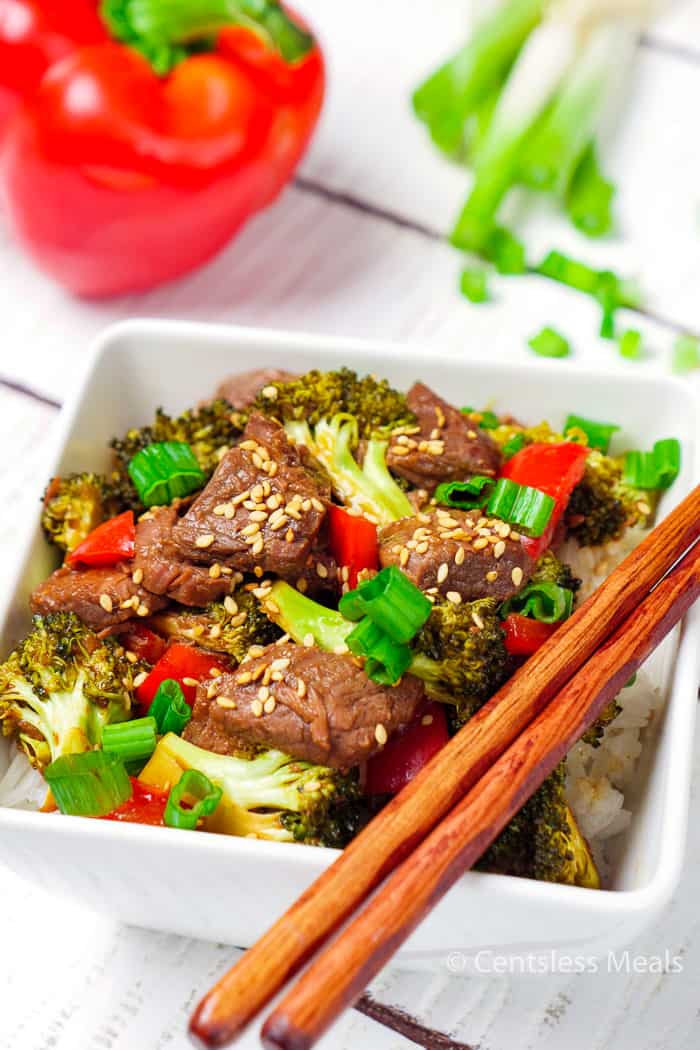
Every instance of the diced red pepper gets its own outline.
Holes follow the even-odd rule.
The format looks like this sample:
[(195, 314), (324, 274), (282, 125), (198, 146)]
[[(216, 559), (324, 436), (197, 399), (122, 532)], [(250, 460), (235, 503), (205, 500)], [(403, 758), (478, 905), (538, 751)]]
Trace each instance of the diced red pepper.
[(133, 511), (127, 511), (104, 522), (95, 528), (68, 556), (66, 560), (70, 566), (107, 567), (122, 561), (133, 559), (135, 552), (135, 527)]
[(502, 624), (505, 634), (505, 645), (508, 652), (512, 655), (521, 655), (528, 656), (534, 653), (547, 641), (560, 625), (544, 623), (534, 619), (517, 614), (509, 614)]
[(369, 795), (398, 793), (448, 741), (449, 737), (444, 706), (436, 701), (422, 704), (413, 722), (405, 728), (391, 737), (383, 749), (368, 760), (365, 789)]
[(134, 778), (130, 778), (133, 790), (131, 798), (116, 809), (100, 819), (124, 822), (137, 823), (154, 826), (164, 826), (164, 813), (168, 798), (168, 792), (161, 791)]
[(120, 633), (119, 638), (125, 649), (135, 654), (139, 660), (144, 660), (147, 664), (155, 665), (164, 653), (168, 643), (158, 634), (141, 624), (134, 623), (129, 625), (128, 629)]
[(330, 525), (329, 544), (332, 553), (340, 567), (347, 567), (349, 571), (347, 583), (350, 589), (356, 588), (359, 572), (364, 569), (377, 570), (379, 565), (377, 527), (365, 517), (350, 514), (338, 505), (331, 505), (328, 512)]
[(161, 682), (170, 679), (177, 681), (181, 686), (185, 699), (191, 706), (194, 702), (197, 682), (210, 680), (212, 676), (210, 672), (214, 669), (220, 672), (230, 671), (230, 663), (225, 657), (208, 653), (204, 650), (193, 646), (174, 642), (165, 651), (141, 685), (137, 688), (136, 695), (141, 706), (150, 705)]
[(526, 446), (505, 463), (502, 469), (502, 476), (521, 484), (536, 488), (550, 495), (556, 501), (552, 516), (543, 535), (536, 538), (523, 537), (522, 544), (531, 556), (536, 559), (550, 544), (556, 528), (564, 513), (572, 493), (583, 477), (589, 449), (579, 444), (571, 442), (556, 443), (537, 443)]

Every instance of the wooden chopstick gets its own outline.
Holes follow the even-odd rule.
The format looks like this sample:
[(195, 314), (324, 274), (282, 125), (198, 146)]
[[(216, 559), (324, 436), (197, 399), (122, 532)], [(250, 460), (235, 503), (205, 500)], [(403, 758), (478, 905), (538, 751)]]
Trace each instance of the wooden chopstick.
[(235, 1038), (316, 950), (344, 922), (388, 873), (398, 866), (536, 716), (599, 645), (638, 604), (700, 534), (700, 487), (696, 487), (636, 548), (589, 599), (527, 663), (433, 759), (407, 787), (389, 803), (297, 901), (209, 992), (196, 1009), (189, 1028), (193, 1037), (207, 1047), (224, 1046)]
[(308, 1050), (346, 1007), (350, 1006), (393, 954), (466, 869), (471, 867), (623, 686), (700, 595), (700, 543), (696, 544), (656, 589), (641, 604), (482, 777), (477, 784), (391, 876), (374, 897), (332, 944), (321, 951), (301, 978), (280, 1003), (263, 1028), (263, 1045), (269, 1050)]

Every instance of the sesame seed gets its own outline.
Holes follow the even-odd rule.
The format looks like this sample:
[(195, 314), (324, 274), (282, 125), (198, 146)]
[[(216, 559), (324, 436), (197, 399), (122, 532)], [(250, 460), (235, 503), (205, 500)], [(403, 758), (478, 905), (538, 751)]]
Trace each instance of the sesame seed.
[(215, 698), (218, 690), (218, 683), (212, 681), (207, 688), (206, 695), (209, 700)]
[(204, 633), (204, 625), (198, 624), (190, 629), (189, 635), (193, 638), (200, 638)]
[(263, 460), (257, 452), (252, 453), (252, 459), (253, 463), (258, 469), (263, 470)]
[(143, 618), (150, 616), (150, 611), (149, 607), (142, 603), (137, 607), (136, 611), (138, 616)]
[(286, 514), (282, 513), (279, 517), (272, 521), (272, 516), (270, 519), (270, 527), (272, 531), (278, 531), (285, 527), (288, 523), (289, 519)]
[(484, 623), (482, 619), (476, 611), (472, 611), (472, 615), (471, 617), (474, 624), (479, 630), (484, 630)]
[(213, 534), (206, 534), (196, 538), (195, 543), (195, 547), (202, 549), (207, 548), (213, 544), (215, 538)]
[(241, 535), (245, 537), (250, 537), (254, 536), (260, 532), (260, 525), (256, 522), (252, 522), (244, 527), (241, 531)]
[(391, 451), (394, 456), (406, 456), (410, 454), (410, 449), (402, 445), (394, 444)]
[(313, 634), (309, 632), (304, 636), (303, 641), (303, 645), (306, 647), (314, 647), (314, 638)]
[(304, 577), (300, 577), (297, 581), (296, 586), (299, 592), (303, 594), (307, 591), (308, 587), (308, 581)]
[(230, 506), (237, 506), (243, 503), (250, 498), (251, 493), (248, 489), (230, 500)]
[(267, 520), (268, 516), (267, 511), (256, 510), (250, 514), (250, 521), (255, 522), (262, 522)]
[(341, 643), (333, 648), (333, 653), (337, 655), (342, 655), (346, 654), (349, 650), (348, 651), (348, 647), (345, 643)]
[(257, 442), (251, 439), (248, 439), (240, 443), (239, 447), (244, 450), (248, 451), (252, 451), (258, 448)]
[(219, 563), (215, 563), (210, 566), (208, 574), (210, 578), (215, 579), (219, 579), (222, 574), (221, 566)]
[(113, 603), (111, 598), (106, 593), (102, 593), (99, 598), (99, 603), (103, 610), (108, 613), (112, 612), (113, 608)]
[(271, 459), (267, 465), (267, 472), (269, 477), (273, 477), (277, 474), (278, 470), (278, 463)]
[(256, 565), (253, 570), (255, 576), (259, 579), (264, 575), (264, 570), (260, 565)]
[(274, 711), (276, 706), (276, 702), (275, 698), (271, 696), (268, 700), (265, 701), (263, 710), (266, 714), (270, 714)]
[(320, 578), (325, 579), (328, 577), (328, 569), (323, 563), (319, 562), (316, 565), (316, 572)]
[(456, 605), (460, 604), (462, 600), (461, 593), (454, 591), (447, 591), (446, 596), (447, 600)]
[(510, 536), (511, 532), (510, 526), (504, 522), (500, 522), (495, 525), (496, 532), (502, 539), (506, 539)]
[(424, 554), (428, 551), (429, 547), (429, 542), (423, 540), (417, 544), (416, 549), (416, 553), (420, 554)]
[(482, 550), (488, 546), (488, 541), (485, 537), (481, 537), (474, 541), (473, 545), (473, 549), (476, 551)]
[(437, 571), (437, 580), (438, 584), (442, 583), (446, 580), (449, 573), (449, 567), (447, 563), (443, 561), (440, 565)]
[(506, 547), (504, 540), (500, 540), (493, 546), (493, 554), (495, 558), (499, 558), (505, 553)]
[(266, 685), (262, 685), (259, 689), (257, 695), (259, 700), (264, 703), (268, 699), (270, 692)]
[(217, 705), (225, 709), (235, 710), (237, 707), (236, 701), (230, 698), (223, 696), (219, 696), (216, 701)]
[(120, 603), (119, 608), (124, 609), (132, 608), (132, 598), (129, 598)]
[(290, 527), (287, 531), (285, 535), (285, 542), (290, 543), (294, 542), (295, 536), (294, 530)]
[(147, 672), (143, 671), (134, 677), (133, 682), (133, 687), (137, 688), (142, 685), (145, 681), (147, 677)]
[(272, 400), (276, 399), (278, 395), (278, 389), (273, 385), (268, 385), (263, 388), (261, 392), (262, 395), (265, 399)]
[(498, 572), (495, 570), (491, 570), (486, 573), (486, 580), (491, 583), (496, 581), (498, 577)]
[(510, 534), (510, 538), (514, 541), (519, 541), (521, 537), (519, 533), (515, 531), (511, 530)]
[(512, 581), (515, 586), (519, 586), (522, 582), (523, 578), (523, 570), (518, 565), (512, 569), (511, 576)]
[(409, 559), (410, 555), (409, 551), (405, 546), (401, 550), (399, 557), (399, 562), (402, 567), (406, 565)]
[(182, 682), (186, 685), (195, 688), (200, 684), (198, 679), (190, 677), (183, 677)]
[(144, 573), (142, 568), (136, 568), (132, 574), (132, 580), (136, 585), (140, 585), (142, 582), (144, 577)]
[(291, 662), (290, 658), (284, 657), (276, 658), (270, 665), (273, 670), (284, 670), (288, 668)]
[(226, 513), (227, 504), (223, 503), (225, 504), (220, 504), (214, 507), (213, 511), (214, 515), (218, 516), (222, 516)]
[(456, 552), (454, 558), (455, 564), (459, 565), (463, 564), (465, 557), (465, 550), (463, 547), (459, 547)]
[(229, 614), (233, 615), (238, 612), (238, 606), (235, 600), (228, 594), (224, 599), (223, 603), (225, 609)]
[(467, 435), (470, 440), (472, 440), (476, 439), (478, 435), (476, 431), (470, 429), (470, 430), (467, 431)]
[(429, 714), (425, 715), (421, 718), (421, 725), (428, 726), (432, 724), (435, 718)]
[(651, 508), (649, 504), (641, 500), (637, 502), (637, 508), (641, 514), (647, 515), (651, 513)]
[(252, 714), (256, 717), (261, 717), (263, 713), (263, 703), (258, 699), (254, 699), (251, 704), (251, 710)]
[(248, 684), (252, 679), (252, 675), (250, 671), (245, 671), (238, 674), (236, 680), (237, 684)]
[[(255, 556), (259, 555), (263, 551), (264, 545), (264, 540), (261, 534), (253, 545), (252, 550), (252, 554)], [(262, 575), (262, 569), (261, 572)]]
[(125, 656), (128, 662), (132, 663), (136, 663), (138, 659), (135, 653), (129, 650), (125, 650)]
[(296, 688), (297, 694), (300, 698), (304, 698), (307, 693), (307, 686), (305, 681), (299, 679), (297, 682), (297, 686)]
[(209, 632), (209, 637), (212, 639), (218, 639), (221, 635), (222, 631), (221, 630), (221, 626), (218, 624), (214, 624), (211, 628)]
[(375, 726), (375, 739), (380, 746), (384, 746), (388, 739), (388, 734), (386, 729), (383, 724), (379, 723)]
[(324, 504), (316, 497), (312, 497), (311, 502), (314, 509), (321, 513), (325, 511)]

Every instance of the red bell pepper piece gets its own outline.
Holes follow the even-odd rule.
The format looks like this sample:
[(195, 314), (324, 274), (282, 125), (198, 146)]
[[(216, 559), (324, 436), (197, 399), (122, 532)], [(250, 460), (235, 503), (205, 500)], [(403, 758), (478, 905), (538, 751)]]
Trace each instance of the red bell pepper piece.
[(186, 701), (192, 706), (195, 698), (196, 683), (210, 680), (212, 676), (209, 672), (213, 669), (223, 672), (230, 670), (230, 663), (225, 657), (214, 655), (193, 646), (174, 642), (165, 651), (141, 685), (136, 690), (137, 699), (142, 706), (150, 705), (161, 682), (167, 679), (173, 679), (180, 684)]
[(330, 505), (328, 510), (329, 520), (329, 543), (330, 549), (339, 567), (347, 567), (349, 571), (347, 582), (351, 590), (356, 587), (359, 572), (364, 569), (379, 569), (379, 561), (377, 527), (363, 516), (352, 515), (338, 505)]
[(130, 622), (126, 630), (119, 633), (119, 639), (126, 650), (132, 652), (141, 660), (151, 665), (155, 665), (164, 653), (167, 647), (167, 642), (159, 635), (142, 624)]
[(505, 463), (502, 469), (502, 476), (521, 484), (536, 488), (550, 495), (555, 501), (553, 512), (544, 534), (536, 538), (523, 537), (523, 546), (533, 558), (537, 558), (550, 544), (556, 528), (565, 511), (573, 490), (582, 479), (589, 450), (584, 446), (571, 442), (556, 443), (537, 443), (526, 446)]
[(95, 528), (67, 557), (66, 561), (71, 566), (109, 567), (123, 561), (133, 559), (135, 552), (135, 527), (133, 511), (127, 511), (104, 522)]
[(560, 625), (544, 623), (534, 619), (517, 614), (509, 614), (503, 622), (502, 626), (505, 633), (505, 645), (508, 652), (512, 655), (523, 655), (528, 656), (535, 652), (547, 641)]
[[(0, 0), (0, 89), (9, 118), (1, 128), (3, 161), (0, 187), (12, 227), (42, 269), (79, 296), (102, 297), (146, 289), (190, 271), (219, 251), (248, 218), (273, 200), (288, 181), (305, 150), (320, 111), (324, 88), (324, 66), (319, 48), (284, 9), (272, 10), (274, 25), (263, 25), (269, 39), (281, 24), (280, 39), (266, 44), (252, 28), (230, 27), (231, 18), (222, 18), (219, 1), (209, 11), (207, 0), (181, 0), (167, 5), (169, 45), (192, 39), (188, 19), (210, 24), (211, 51), (187, 56), (162, 77), (139, 52), (116, 41), (97, 18), (98, 5), (81, 0)], [(287, 61), (276, 48), (290, 28), (307, 42)], [(149, 4), (159, 18), (162, 0), (139, 4), (140, 15)], [(27, 26), (15, 45), (12, 19)]]
[(444, 706), (436, 701), (422, 704), (413, 722), (391, 737), (381, 751), (370, 758), (367, 763), (365, 789), (369, 795), (398, 793), (448, 741), (449, 737)]
[(164, 813), (168, 798), (168, 793), (144, 784), (135, 778), (130, 778), (133, 790), (132, 796), (115, 810), (101, 818), (107, 820), (143, 824), (153, 826), (164, 826)]

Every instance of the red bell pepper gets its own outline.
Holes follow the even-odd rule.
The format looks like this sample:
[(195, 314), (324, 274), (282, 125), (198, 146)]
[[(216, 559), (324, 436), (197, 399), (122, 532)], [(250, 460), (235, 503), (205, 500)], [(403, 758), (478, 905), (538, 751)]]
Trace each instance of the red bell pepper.
[(398, 793), (448, 741), (449, 737), (444, 705), (434, 702), (427, 702), (421, 706), (413, 722), (390, 738), (382, 750), (367, 761), (365, 789), (369, 795)]
[(191, 705), (194, 703), (197, 682), (211, 680), (211, 670), (215, 669), (223, 673), (230, 669), (230, 663), (225, 657), (214, 655), (193, 646), (174, 642), (165, 651), (136, 692), (137, 699), (142, 706), (150, 705), (160, 684), (167, 679), (172, 679), (180, 683), (186, 702)]
[[(76, 294), (95, 298), (146, 289), (192, 270), (219, 251), (249, 217), (272, 201), (289, 180), (308, 143), (323, 101), (324, 71), (320, 48), (293, 17), (274, 0), (267, 0), (248, 18), (249, 0), (141, 0), (136, 6), (139, 25), (133, 26), (130, 0), (104, 0), (101, 6), (81, 0), (0, 0), (0, 186), (14, 230), (40, 266)], [(164, 56), (174, 61), (165, 76), (156, 72)]]
[(505, 645), (508, 652), (512, 655), (521, 655), (528, 656), (535, 652), (547, 641), (560, 625), (559, 623), (549, 624), (517, 614), (509, 614), (503, 622), (502, 626), (505, 633)]
[(562, 517), (574, 489), (582, 479), (589, 450), (584, 446), (571, 442), (556, 443), (535, 443), (523, 448), (507, 461), (502, 468), (502, 476), (518, 483), (536, 488), (550, 495), (556, 501), (552, 515), (543, 535), (536, 538), (523, 537), (523, 545), (533, 558), (537, 558), (550, 544), (556, 528)]
[(348, 568), (349, 572), (347, 582), (350, 590), (357, 586), (358, 574), (363, 569), (379, 569), (379, 558), (377, 528), (372, 522), (362, 516), (352, 515), (338, 505), (330, 505), (328, 513), (329, 517), (329, 547), (340, 568)]
[(168, 798), (168, 792), (159, 790), (141, 782), (135, 778), (130, 778), (133, 790), (131, 798), (116, 809), (99, 819), (124, 822), (137, 823), (154, 826), (164, 826), (164, 813)]
[(108, 567), (124, 561), (133, 559), (135, 552), (135, 527), (133, 511), (127, 511), (104, 522), (95, 528), (67, 557), (66, 561), (71, 566)]
[(151, 665), (155, 665), (164, 653), (167, 647), (167, 642), (159, 635), (142, 624), (138, 623), (128, 622), (127, 629), (119, 633), (119, 638), (121, 643), (127, 651), (134, 653), (140, 659)]

